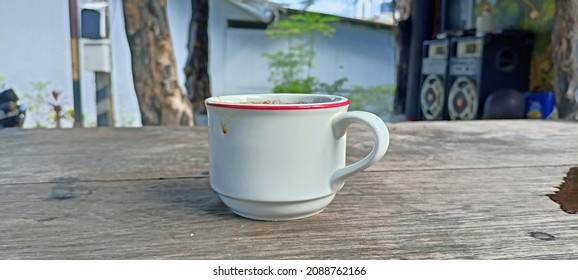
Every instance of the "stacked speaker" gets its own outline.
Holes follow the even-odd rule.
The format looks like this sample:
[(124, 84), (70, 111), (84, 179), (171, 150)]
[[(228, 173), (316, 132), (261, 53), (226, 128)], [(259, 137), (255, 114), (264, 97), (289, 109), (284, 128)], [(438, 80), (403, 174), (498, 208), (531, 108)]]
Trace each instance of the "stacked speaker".
[[(533, 38), (530, 34), (518, 32), (497, 34), (486, 34), (482, 36), (473, 36), (457, 37), (441, 40), (424, 41), (422, 67), (422, 83), (420, 99), (421, 111), (424, 120), (439, 120), (443, 119), (456, 120), (470, 120), (479, 119), (483, 110), (485, 101), (492, 93), (507, 90), (526, 92), (528, 88), (530, 63), (533, 46)], [(445, 63), (443, 63), (442, 55), (436, 56), (444, 41), (447, 52)], [(442, 68), (447, 69), (442, 74)]]
[(436, 120), (447, 119), (446, 106), (447, 95), (449, 58), (450, 50), (450, 43), (449, 39), (442, 39), (438, 40), (431, 40), (423, 42), (422, 58), (422, 69), (420, 98), (419, 103), (421, 108), (422, 118), (426, 120)]

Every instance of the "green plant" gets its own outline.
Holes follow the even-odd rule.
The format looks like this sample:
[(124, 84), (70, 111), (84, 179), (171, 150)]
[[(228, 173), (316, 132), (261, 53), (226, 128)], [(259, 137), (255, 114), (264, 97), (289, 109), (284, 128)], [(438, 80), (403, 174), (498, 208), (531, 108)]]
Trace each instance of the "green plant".
[(395, 88), (394, 84), (390, 85), (380, 85), (364, 87), (362, 86), (353, 86), (351, 93), (347, 94), (350, 103), (349, 110), (361, 110), (371, 112), (380, 116), (385, 116), (391, 114), (393, 107), (393, 100)]
[(117, 126), (120, 127), (134, 127), (135, 125), (135, 118), (131, 116), (123, 115), (119, 116), (121, 117), (117, 120)]
[(22, 103), (26, 104), (27, 108), (27, 114), (35, 121), (32, 127), (35, 128), (44, 128), (48, 126), (48, 118), (49, 113), (46, 106), (48, 102), (48, 97), (47, 88), (50, 82), (30, 82), (31, 85), (34, 91), (31, 93), (27, 93), (23, 94), (22, 98)]
[(34, 121), (33, 128), (45, 128), (52, 127), (61, 128), (63, 125), (62, 120), (71, 120), (70, 113), (71, 108), (67, 108), (65, 102), (63, 102), (61, 92), (55, 90), (49, 91), (48, 88), (50, 84), (49, 82), (30, 82), (33, 89), (33, 93), (25, 93), (22, 97), (22, 103), (26, 104), (27, 108), (27, 113)]
[(4, 77), (1, 73), (0, 75), (0, 88), (4, 88), (6, 85)]
[(300, 93), (309, 93), (319, 91), (324, 91), (330, 93), (338, 92), (347, 79), (342, 78), (330, 84), (321, 82), (315, 77), (311, 75), (311, 71), (314, 66), (313, 62), (316, 54), (314, 49), (317, 35), (330, 36), (335, 32), (335, 28), (330, 25), (330, 23), (337, 21), (336, 17), (322, 15), (314, 13), (304, 13), (290, 16), (286, 19), (281, 20), (274, 23), (271, 28), (265, 31), (266, 35), (274, 39), (281, 39), (287, 41), (287, 47), (286, 51), (266, 52), (262, 54), (268, 61), (268, 65), (270, 72), (269, 81), (273, 83), (273, 92)]
[(84, 127), (87, 128), (93, 128), (98, 126), (96, 122), (96, 120), (90, 120), (83, 117), (84, 123)]
[(74, 119), (74, 111), (73, 107), (71, 112), (70, 109), (72, 108), (66, 109), (63, 106), (64, 104), (61, 98), (61, 91), (52, 90), (52, 95), (53, 99), (48, 102), (52, 110), (50, 113), (50, 118), (54, 123), (57, 128), (62, 128), (62, 119)]

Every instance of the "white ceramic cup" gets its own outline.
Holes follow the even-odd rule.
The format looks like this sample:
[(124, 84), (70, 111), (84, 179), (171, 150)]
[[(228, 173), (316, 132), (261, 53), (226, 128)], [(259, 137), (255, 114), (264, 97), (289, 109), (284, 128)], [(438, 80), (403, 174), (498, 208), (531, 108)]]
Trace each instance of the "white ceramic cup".
[[(359, 111), (347, 112), (349, 102), (345, 97), (317, 94), (258, 94), (254, 95), (238, 95), (211, 97), (205, 101), (208, 111), (210, 182), (212, 189), (217, 192), (222, 200), (233, 212), (248, 218), (260, 220), (289, 220), (303, 218), (319, 213), (332, 201), (336, 193), (343, 186), (345, 178), (366, 168), (378, 161), (384, 156), (389, 145), (389, 134), (386, 126), (380, 118), (371, 113)], [(358, 162), (345, 166), (346, 154), (346, 129), (353, 123), (361, 123), (370, 127), (373, 132), (375, 144), (370, 153)]]

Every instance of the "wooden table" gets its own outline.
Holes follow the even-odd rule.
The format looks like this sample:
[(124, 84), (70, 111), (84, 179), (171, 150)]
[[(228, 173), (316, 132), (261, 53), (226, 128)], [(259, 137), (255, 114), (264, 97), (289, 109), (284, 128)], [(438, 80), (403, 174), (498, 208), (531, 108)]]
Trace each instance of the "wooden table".
[[(175, 128), (157, 127), (110, 129), (28, 130), (0, 129), (0, 259), (471, 259), (578, 259), (578, 216), (566, 213), (547, 195), (555, 192), (571, 167), (578, 165), (578, 123), (549, 121), (521, 121), (423, 122), (390, 124), (391, 145), (387, 155), (380, 163), (350, 178), (329, 207), (322, 213), (307, 219), (288, 222), (264, 222), (245, 219), (231, 213), (208, 186), (207, 128)], [(365, 155), (372, 146), (371, 133), (361, 126), (353, 126), (348, 135), (348, 161), (354, 161)]]

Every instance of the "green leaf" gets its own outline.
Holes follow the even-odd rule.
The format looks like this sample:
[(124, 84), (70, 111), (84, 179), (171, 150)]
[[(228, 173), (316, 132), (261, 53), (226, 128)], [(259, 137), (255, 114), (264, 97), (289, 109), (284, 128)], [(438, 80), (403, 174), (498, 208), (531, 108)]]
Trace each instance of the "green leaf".
[(270, 28), (265, 31), (266, 35), (273, 39), (283, 39), (288, 42), (286, 51), (266, 52), (261, 55), (268, 60), (268, 65), (270, 74), (268, 79), (273, 85), (273, 92), (283, 92), (308, 93), (320, 91), (333, 92), (339, 90), (347, 79), (337, 81), (331, 84), (324, 83), (320, 83), (317, 78), (309, 75), (310, 71), (314, 66), (313, 62), (316, 55), (314, 48), (316, 41), (316, 36), (330, 36), (335, 32), (335, 28), (329, 24), (338, 21), (338, 17), (327, 16), (315, 13), (304, 13), (300, 14), (295, 14), (272, 24)]

